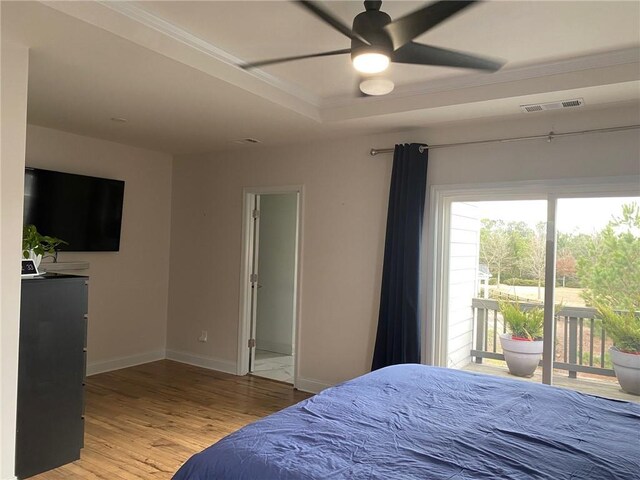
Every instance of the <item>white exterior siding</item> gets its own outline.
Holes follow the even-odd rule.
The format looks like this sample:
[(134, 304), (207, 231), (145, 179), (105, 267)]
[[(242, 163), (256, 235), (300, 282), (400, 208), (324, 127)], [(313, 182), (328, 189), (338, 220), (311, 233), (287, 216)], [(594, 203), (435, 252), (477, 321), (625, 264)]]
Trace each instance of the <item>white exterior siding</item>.
[(449, 258), (449, 275), (447, 336), (448, 340), (447, 349), (447, 366), (454, 368), (461, 368), (471, 362), (470, 352), (473, 346), (473, 311), (471, 305), (471, 300), (477, 293), (477, 270), (479, 262), (479, 234), (481, 225), (477, 207), (470, 203), (454, 202), (451, 207)]

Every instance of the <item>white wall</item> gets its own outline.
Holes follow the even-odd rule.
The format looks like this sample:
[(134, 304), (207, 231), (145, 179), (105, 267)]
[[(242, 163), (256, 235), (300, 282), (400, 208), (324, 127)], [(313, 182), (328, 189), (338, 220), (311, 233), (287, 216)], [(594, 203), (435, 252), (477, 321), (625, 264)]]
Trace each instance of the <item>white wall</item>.
[[(88, 373), (94, 373), (163, 358), (166, 340), (167, 303), (169, 274), (168, 256), (170, 229), (171, 169), (172, 159), (170, 155), (31, 125), (27, 129), (26, 162), (28, 166), (72, 173), (125, 180), (125, 187), (120, 252), (60, 252), (59, 261), (87, 260), (91, 269), (77, 273), (90, 275), (89, 298)], [(42, 232), (52, 235), (56, 232)]]
[(257, 292), (256, 344), (258, 349), (290, 355), (293, 353), (294, 301), (295, 286), (297, 211), (297, 193), (260, 195), (259, 252), (258, 261), (259, 283), (261, 287)]
[(0, 301), (0, 479), (13, 478), (14, 473), (18, 349), (20, 294), (20, 277), (19, 268), (21, 255), (22, 213), (25, 154), (28, 62), (29, 49), (2, 41), (0, 55), (1, 59), (0, 74), (1, 95), (0, 178), (0, 290), (1, 294)]
[[(637, 129), (628, 131), (557, 138), (549, 142), (545, 140), (534, 140), (508, 143), (467, 146), (445, 149), (436, 149), (430, 152), (429, 184), (434, 185), (578, 178), (635, 175), (640, 174), (639, 145), (640, 136)], [(543, 115), (525, 114), (521, 121), (505, 120), (497, 122), (478, 122), (454, 128), (441, 127), (425, 132), (425, 137), (432, 143), (445, 143), (517, 136), (545, 134), (551, 131), (560, 132), (575, 131), (624, 125), (640, 124), (640, 108), (636, 106), (613, 109)]]
[[(174, 162), (172, 211), (171, 272), (167, 348), (195, 356), (233, 372), (235, 368), (238, 327), (242, 186), (305, 185), (301, 295), (301, 329), (298, 349), (300, 385), (313, 390), (369, 371), (377, 319), (391, 155), (368, 156), (370, 147), (387, 147), (403, 142), (449, 143), (470, 140), (540, 134), (638, 123), (638, 106), (599, 111), (523, 116), (521, 120), (474, 123), (453, 128), (442, 127), (405, 133), (359, 137), (283, 147), (249, 148), (207, 155), (178, 157)], [(638, 132), (626, 132), (559, 138), (552, 142), (538, 141), (472, 146), (432, 150), (429, 161), (429, 185), (524, 180), (611, 176), (640, 174)], [(202, 263), (197, 269), (189, 265), (189, 258), (196, 250)], [(196, 341), (203, 328), (213, 333), (206, 344)]]

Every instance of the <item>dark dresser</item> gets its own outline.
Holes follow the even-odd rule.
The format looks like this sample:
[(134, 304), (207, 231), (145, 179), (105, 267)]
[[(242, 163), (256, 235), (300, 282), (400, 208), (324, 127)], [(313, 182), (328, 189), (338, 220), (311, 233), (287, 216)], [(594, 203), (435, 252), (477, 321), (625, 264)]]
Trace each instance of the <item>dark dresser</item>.
[(88, 309), (88, 277), (54, 274), (22, 280), (19, 353), (16, 448), (16, 477), (23, 479), (78, 459), (83, 446), (84, 426), (84, 385), (86, 366), (87, 313)]

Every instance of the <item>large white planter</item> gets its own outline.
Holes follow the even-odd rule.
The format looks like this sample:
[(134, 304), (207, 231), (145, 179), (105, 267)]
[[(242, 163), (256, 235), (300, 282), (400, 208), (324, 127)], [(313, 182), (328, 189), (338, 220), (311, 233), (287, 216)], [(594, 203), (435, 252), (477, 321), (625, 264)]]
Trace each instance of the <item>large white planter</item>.
[(622, 352), (614, 347), (609, 349), (611, 358), (618, 381), (621, 387), (625, 392), (637, 395), (640, 395), (640, 355), (631, 354)]
[(535, 341), (513, 340), (511, 334), (501, 334), (500, 340), (507, 365), (511, 374), (523, 377), (528, 377), (532, 376), (536, 369), (542, 356), (543, 350), (543, 340)]

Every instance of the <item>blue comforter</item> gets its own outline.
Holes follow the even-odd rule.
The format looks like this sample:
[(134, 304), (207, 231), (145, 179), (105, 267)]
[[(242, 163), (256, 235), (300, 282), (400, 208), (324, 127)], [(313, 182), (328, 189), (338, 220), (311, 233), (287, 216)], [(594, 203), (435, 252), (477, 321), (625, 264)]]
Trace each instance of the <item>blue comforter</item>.
[(621, 401), (614, 401), (538, 384), (422, 365), (401, 365), (379, 370), (326, 390), (315, 396), (245, 427), (190, 458), (174, 476), (174, 480), (253, 479), (525, 479), (640, 479), (640, 405)]

